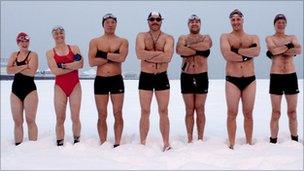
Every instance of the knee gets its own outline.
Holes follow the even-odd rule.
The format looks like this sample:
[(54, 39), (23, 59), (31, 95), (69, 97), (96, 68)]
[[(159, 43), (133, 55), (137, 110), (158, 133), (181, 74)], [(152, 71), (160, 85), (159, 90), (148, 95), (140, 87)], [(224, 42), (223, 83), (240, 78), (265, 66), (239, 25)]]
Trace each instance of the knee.
[(228, 110), (228, 120), (231, 121), (236, 119), (238, 111), (236, 110)]
[(288, 116), (290, 120), (296, 120), (297, 119), (296, 110), (288, 110)]
[(23, 120), (14, 120), (15, 126), (16, 127), (17, 127), (19, 128), (23, 126)]
[(201, 113), (204, 112), (204, 106), (202, 105), (196, 105), (195, 108), (197, 112), (197, 113)]
[(106, 121), (107, 117), (107, 115), (105, 114), (99, 114), (98, 116), (98, 120), (101, 121)]
[(253, 120), (252, 114), (252, 110), (245, 109), (244, 111), (243, 109), (244, 119), (247, 120)]
[(168, 109), (166, 108), (159, 108), (158, 110), (161, 115), (167, 115), (168, 111)]
[(71, 119), (74, 124), (76, 123), (80, 123), (80, 119), (79, 116), (72, 116)]
[(59, 125), (63, 125), (65, 121), (65, 117), (63, 116), (57, 116), (57, 124)]
[(193, 115), (194, 113), (194, 108), (192, 107), (186, 107), (186, 116), (189, 115)]
[(36, 124), (35, 123), (35, 118), (33, 117), (26, 117), (26, 121), (28, 125)]
[(147, 109), (143, 108), (142, 110), (141, 108), (141, 116), (144, 117), (149, 117), (150, 111), (151, 110)]
[(114, 112), (114, 115), (115, 121), (120, 122), (122, 122), (123, 121), (122, 112), (121, 110), (119, 111)]
[(281, 114), (280, 110), (273, 110), (272, 113), (272, 118), (271, 119), (275, 121), (278, 121), (281, 115)]

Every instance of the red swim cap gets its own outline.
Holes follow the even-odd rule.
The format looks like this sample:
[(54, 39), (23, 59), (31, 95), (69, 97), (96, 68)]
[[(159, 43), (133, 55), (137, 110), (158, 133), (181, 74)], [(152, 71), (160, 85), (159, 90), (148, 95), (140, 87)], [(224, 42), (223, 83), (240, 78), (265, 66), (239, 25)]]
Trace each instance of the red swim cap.
[(29, 41), (30, 39), (28, 35), (24, 32), (21, 32), (17, 35), (16, 40), (16, 41), (18, 45), (20, 41)]

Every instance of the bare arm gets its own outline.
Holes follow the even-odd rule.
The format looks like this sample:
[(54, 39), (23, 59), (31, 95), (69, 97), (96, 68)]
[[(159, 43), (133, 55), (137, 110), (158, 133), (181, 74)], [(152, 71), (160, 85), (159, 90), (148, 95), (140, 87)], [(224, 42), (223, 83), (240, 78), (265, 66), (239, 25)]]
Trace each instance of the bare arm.
[(106, 59), (100, 58), (96, 58), (95, 56), (97, 52), (97, 45), (94, 39), (90, 41), (89, 46), (88, 56), (89, 60), (89, 64), (91, 67), (96, 66), (100, 66), (105, 64), (109, 61)]
[(122, 43), (119, 48), (119, 52), (118, 54), (116, 53), (108, 53), (107, 58), (108, 60), (121, 63), (122, 62), (124, 62), (127, 56), (128, 52), (128, 41), (125, 39), (123, 39)]
[(27, 65), (27, 68), (21, 71), (22, 74), (29, 75), (35, 75), (36, 72), (38, 68), (38, 57), (37, 53), (33, 52), (30, 54), (30, 58)]
[[(67, 69), (75, 70), (79, 69), (83, 67), (83, 57), (78, 61), (74, 61), (70, 63), (62, 64), (63, 67)], [(71, 46), (72, 52), (75, 54), (79, 54), (80, 56), (80, 51), (79, 47), (75, 45), (76, 46)]]
[(164, 48), (164, 52), (161, 52), (158, 56), (154, 57), (151, 59), (150, 59), (146, 61), (157, 63), (167, 63), (171, 61), (174, 51), (174, 41), (173, 37), (169, 36), (167, 36)]
[(221, 52), (223, 56), (226, 60), (226, 61), (231, 62), (239, 62), (243, 61), (243, 60), (242, 56), (235, 53), (231, 51), (231, 47), (228, 40), (227, 36), (224, 34), (222, 34), (220, 38), (220, 46)]
[(296, 36), (293, 35), (292, 37), (292, 41), (291, 42), (294, 46), (295, 47), (288, 49), (285, 53), (284, 51), (283, 55), (294, 56), (301, 54), (301, 50), (302, 50), (301, 46), (296, 37)]
[(52, 50), (50, 50), (46, 53), (48, 65), (52, 73), (57, 76), (58, 75), (62, 75), (70, 72), (74, 70), (66, 69), (58, 68), (57, 64), (54, 58), (54, 55)]
[(24, 70), (28, 67), (27, 65), (23, 65), (19, 66), (14, 65), (17, 55), (16, 57), (16, 53), (12, 53), (8, 61), (6, 70), (8, 74), (15, 74), (20, 72)]
[(147, 60), (152, 58), (162, 53), (158, 51), (149, 51), (145, 50), (144, 34), (143, 33), (139, 33), (137, 36), (136, 41), (136, 54), (138, 59), (143, 60)]
[(205, 37), (204, 41), (200, 41), (200, 42), (189, 45), (189, 49), (190, 48), (197, 51), (204, 51), (210, 49), (212, 46), (212, 41), (209, 35), (206, 35), (206, 39)]
[(185, 58), (189, 57), (193, 57), (191, 56), (195, 55), (196, 51), (188, 47), (186, 47), (186, 43), (185, 36), (180, 36), (178, 41), (177, 44), (176, 49), (176, 53), (180, 55)]
[(260, 51), (260, 45), (258, 36), (254, 36), (253, 39), (253, 44), (256, 44), (256, 47), (242, 48), (241, 47), (238, 51), (238, 53), (241, 55), (249, 57), (257, 57), (259, 55)]
[(288, 49), (285, 45), (281, 46), (276, 46), (273, 41), (272, 37), (269, 36), (267, 37), (266, 38), (267, 49), (274, 55), (278, 55), (283, 53), (287, 51)]

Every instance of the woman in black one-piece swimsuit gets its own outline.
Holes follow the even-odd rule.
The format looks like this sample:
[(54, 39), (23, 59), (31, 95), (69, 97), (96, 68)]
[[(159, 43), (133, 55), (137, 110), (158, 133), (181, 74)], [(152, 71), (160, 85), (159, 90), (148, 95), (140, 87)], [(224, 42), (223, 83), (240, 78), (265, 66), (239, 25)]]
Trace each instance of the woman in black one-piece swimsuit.
[(14, 80), (12, 84), (11, 103), (11, 109), (13, 117), (14, 123), (14, 131), (15, 145), (19, 145), (23, 140), (23, 111), (25, 111), (25, 116), (28, 128), (28, 136), (29, 140), (33, 141), (37, 140), (38, 132), (37, 126), (35, 122), (38, 102), (38, 97), (35, 83), (34, 82), (34, 76), (37, 70), (38, 66), (38, 58), (37, 53), (28, 50), (29, 44), (29, 36), (25, 33), (22, 32), (17, 35), (16, 41), (20, 49), (18, 52), (13, 52), (8, 61), (7, 68), (7, 74), (14, 74)]

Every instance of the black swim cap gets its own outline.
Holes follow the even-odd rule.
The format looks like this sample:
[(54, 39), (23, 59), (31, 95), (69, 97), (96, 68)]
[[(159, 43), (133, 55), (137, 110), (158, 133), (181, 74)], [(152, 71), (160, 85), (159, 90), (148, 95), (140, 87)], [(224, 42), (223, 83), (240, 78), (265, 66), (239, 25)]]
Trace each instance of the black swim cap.
[(117, 17), (110, 13), (108, 13), (104, 15), (102, 21), (102, 27), (104, 24), (105, 20), (110, 19), (110, 18), (116, 21), (117, 23)]
[(229, 18), (232, 18), (234, 14), (236, 14), (240, 16), (241, 17), (243, 17), (243, 15), (241, 11), (237, 9), (234, 10), (230, 13)]
[(286, 21), (287, 23), (287, 20), (284, 14), (277, 14), (274, 19), (274, 23), (275, 25), (276, 21), (282, 19)]

